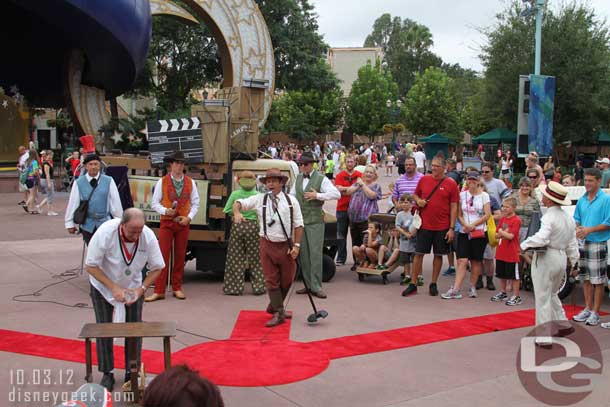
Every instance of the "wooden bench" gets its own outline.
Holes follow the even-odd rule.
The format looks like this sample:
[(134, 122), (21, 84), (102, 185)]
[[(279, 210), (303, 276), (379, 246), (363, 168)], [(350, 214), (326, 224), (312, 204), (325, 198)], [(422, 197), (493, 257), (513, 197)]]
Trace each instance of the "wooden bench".
[(79, 338), (85, 338), (86, 356), (86, 374), (85, 379), (88, 383), (92, 381), (92, 355), (91, 338), (125, 338), (127, 347), (130, 355), (129, 368), (131, 380), (131, 389), (134, 393), (135, 402), (138, 403), (140, 398), (138, 387), (138, 371), (136, 349), (136, 341), (138, 338), (151, 337), (163, 337), (164, 359), (164, 369), (169, 369), (171, 365), (171, 360), (170, 337), (176, 337), (176, 322), (133, 322), (131, 323), (93, 323), (85, 324), (80, 332)]

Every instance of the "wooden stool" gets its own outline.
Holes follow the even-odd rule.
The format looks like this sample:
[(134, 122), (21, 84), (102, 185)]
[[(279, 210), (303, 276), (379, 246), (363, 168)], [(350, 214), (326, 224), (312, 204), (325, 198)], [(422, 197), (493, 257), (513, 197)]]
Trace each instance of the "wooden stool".
[(131, 323), (93, 323), (85, 324), (80, 332), (79, 338), (85, 338), (86, 354), (86, 374), (85, 379), (88, 383), (92, 381), (92, 355), (91, 338), (125, 338), (127, 347), (130, 355), (129, 368), (131, 380), (131, 389), (134, 393), (134, 399), (137, 404), (140, 398), (138, 386), (138, 371), (136, 349), (136, 342), (137, 338), (151, 337), (163, 337), (164, 351), (164, 366), (165, 370), (169, 369), (171, 365), (170, 337), (176, 337), (176, 322), (133, 322)]

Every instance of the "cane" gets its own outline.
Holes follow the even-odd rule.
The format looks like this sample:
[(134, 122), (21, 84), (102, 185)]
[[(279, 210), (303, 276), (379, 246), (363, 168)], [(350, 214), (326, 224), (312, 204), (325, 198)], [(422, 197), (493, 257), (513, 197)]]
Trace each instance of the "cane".
[[(311, 305), (313, 309), (314, 313), (309, 315), (307, 319), (308, 323), (316, 323), (319, 318), (325, 318), (328, 316), (328, 312), (324, 310), (317, 310), (311, 292), (307, 284), (306, 279), (302, 274), (302, 279)], [(288, 242), (290, 250), (293, 250), (293, 245), (292, 238), (288, 236), (285, 227), (281, 218), (278, 213), (277, 208), (272, 205), (274, 211), (277, 215), (283, 232)], [(297, 271), (302, 270), (299, 259), (297, 257), (296, 261), (297, 265)]]
[(85, 252), (86, 244), (84, 240), (83, 241), (83, 245), (81, 257), (80, 275), (82, 276), (84, 271), (84, 264)]
[[(300, 261), (298, 258), (296, 261), (298, 270), (301, 271), (301, 275), (303, 283), (305, 287), (308, 298), (313, 309), (314, 313), (309, 315), (307, 319), (308, 323), (316, 323), (319, 318), (325, 319), (328, 315), (328, 312), (324, 310), (317, 310), (317, 309), (310, 290), (307, 284), (306, 279), (302, 272)], [(290, 247), (292, 250), (292, 243), (289, 239)]]

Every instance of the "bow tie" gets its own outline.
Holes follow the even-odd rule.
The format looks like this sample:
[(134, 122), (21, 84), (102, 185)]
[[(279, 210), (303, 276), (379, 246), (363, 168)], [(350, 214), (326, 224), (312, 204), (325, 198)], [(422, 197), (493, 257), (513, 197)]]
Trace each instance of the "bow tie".
[(309, 179), (310, 178), (310, 174), (303, 174), (303, 176), (305, 179)]

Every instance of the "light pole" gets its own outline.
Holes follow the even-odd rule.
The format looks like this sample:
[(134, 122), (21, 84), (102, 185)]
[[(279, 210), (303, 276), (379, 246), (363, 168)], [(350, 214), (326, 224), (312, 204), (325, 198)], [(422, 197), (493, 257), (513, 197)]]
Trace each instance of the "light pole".
[(390, 125), (392, 130), (392, 151), (395, 151), (396, 137), (397, 132), (402, 126), (399, 127), (399, 118), (400, 110), (402, 102), (399, 98), (395, 101), (388, 99), (386, 102), (386, 106), (388, 109), (390, 121)]
[(541, 39), (542, 27), (542, 20), (545, 3), (545, 0), (523, 0), (523, 2), (529, 4), (529, 8), (527, 8), (522, 12), (522, 16), (526, 17), (536, 13), (535, 45), (535, 64), (534, 75), (540, 75), (541, 59), (541, 45), (542, 37)]

